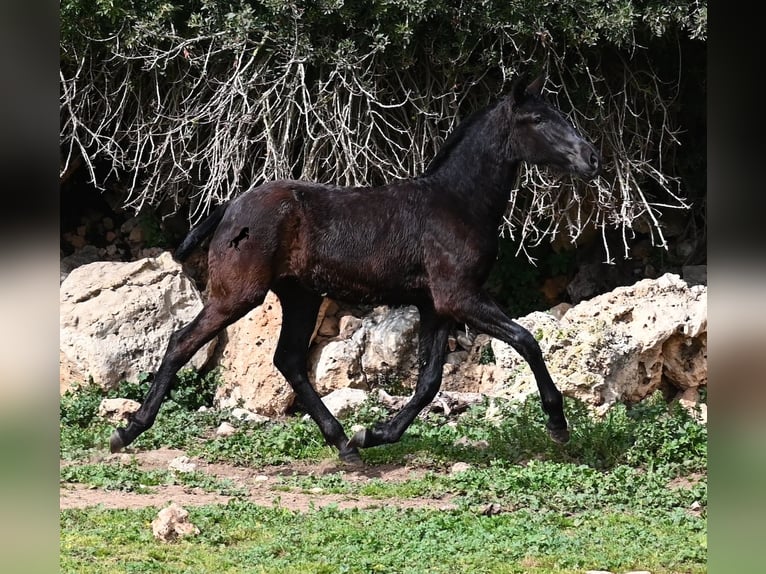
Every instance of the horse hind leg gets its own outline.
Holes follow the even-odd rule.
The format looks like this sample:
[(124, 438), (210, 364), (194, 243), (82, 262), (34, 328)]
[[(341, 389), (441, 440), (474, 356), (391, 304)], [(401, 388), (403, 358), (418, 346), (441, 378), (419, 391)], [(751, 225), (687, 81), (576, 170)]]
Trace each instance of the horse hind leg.
[(195, 353), (205, 344), (211, 340), (223, 329), (234, 322), (263, 301), (266, 291), (246, 302), (240, 301), (236, 305), (226, 304), (217, 299), (210, 299), (197, 316), (187, 325), (171, 335), (166, 351), (148, 392), (139, 408), (130, 418), (126, 428), (116, 428), (110, 438), (110, 452), (115, 453), (132, 443), (138, 436), (153, 425), (162, 403), (170, 391), (177, 371), (192, 358)]
[(274, 358), (274, 364), (294, 390), (303, 406), (319, 428), (328, 444), (335, 446), (342, 461), (353, 464), (361, 463), (361, 458), (357, 449), (348, 445), (348, 439), (339, 421), (333, 416), (309, 381), (307, 363), (310, 340), (315, 324), (322, 297), (305, 289), (294, 283), (286, 281), (274, 287), (282, 308), (282, 326)]
[(436, 315), (432, 306), (419, 306), (420, 320), (418, 351), (419, 372), (415, 391), (412, 397), (397, 415), (387, 422), (379, 423), (372, 428), (359, 430), (349, 442), (350, 446), (367, 448), (383, 444), (390, 444), (398, 441), (420, 412), (434, 399), (441, 385), (444, 361), (449, 330), (452, 325), (451, 318)]

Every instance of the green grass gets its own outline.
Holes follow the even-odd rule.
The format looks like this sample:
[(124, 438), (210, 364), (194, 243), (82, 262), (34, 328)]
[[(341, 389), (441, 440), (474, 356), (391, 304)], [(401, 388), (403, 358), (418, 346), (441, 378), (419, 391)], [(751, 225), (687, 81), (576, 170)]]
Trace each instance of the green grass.
[(706, 572), (704, 526), (679, 512), (660, 516), (644, 510), (630, 513), (589, 511), (573, 516), (526, 510), (494, 516), (458, 511), (399, 510), (388, 508), (361, 511), (327, 508), (300, 514), (277, 508), (263, 508), (243, 501), (226, 505), (190, 508), (190, 520), (202, 530), (199, 536), (168, 545), (153, 541), (149, 525), (156, 512), (151, 509), (126, 511), (74, 510), (61, 512), (61, 571), (82, 574), (101, 572), (210, 572), (317, 573), (356, 572), (447, 573), (462, 572), (523, 573), (576, 572), (588, 569), (608, 569), (614, 571), (643, 568), (657, 574), (672, 572)]
[[(707, 571), (707, 430), (677, 406), (667, 406), (659, 393), (637, 407), (616, 406), (603, 418), (595, 418), (581, 402), (566, 401), (573, 439), (563, 447), (549, 441), (537, 397), (518, 404), (501, 401), (477, 405), (453, 422), (438, 414), (417, 419), (399, 443), (362, 451), (367, 468), (390, 464), (410, 467), (417, 471), (397, 482), (379, 479), (353, 480), (345, 473), (287, 475), (268, 482), (276, 499), (283, 489), (380, 498), (379, 508), (364, 510), (317, 509), (301, 514), (277, 507), (263, 508), (244, 501), (242, 488), (200, 472), (145, 471), (132, 462), (90, 462), (105, 451), (111, 427), (94, 416), (104, 393), (89, 386), (61, 398), (61, 456), (69, 462), (61, 470), (62, 483), (76, 482), (100, 489), (146, 492), (166, 484), (182, 484), (236, 497), (228, 505), (187, 508), (200, 536), (166, 545), (153, 539), (149, 525), (158, 510), (68, 510), (61, 513), (61, 572), (100, 572), (494, 572), (563, 573), (599, 569), (617, 572), (639, 569), (658, 573)], [(203, 460), (255, 467), (299, 461), (317, 462), (338, 457), (324, 442), (315, 424), (297, 417), (259, 425), (239, 423), (235, 435), (215, 439), (212, 431), (227, 416), (221, 411), (196, 412), (199, 400), (189, 393), (168, 400), (155, 424), (134, 443), (135, 448), (175, 447)], [(395, 499), (417, 498), (450, 499), (454, 510), (396, 510)], [(343, 423), (370, 425), (389, 414), (372, 399)], [(456, 440), (486, 441), (486, 448), (462, 446)], [(471, 465), (460, 473), (447, 472), (457, 460)], [(490, 504), (501, 514), (486, 515)], [(129, 391), (140, 395), (141, 388), (124, 387)]]
[(107, 490), (116, 490), (128, 492), (145, 493), (153, 492), (153, 486), (181, 485), (192, 488), (199, 488), (207, 492), (236, 496), (245, 494), (243, 490), (239, 488), (230, 480), (217, 478), (200, 471), (184, 472), (179, 472), (168, 470), (143, 470), (139, 468), (135, 460), (125, 464), (118, 462), (94, 464), (83, 464), (67, 466), (60, 470), (60, 480), (62, 484), (71, 483), (87, 484), (92, 487)]

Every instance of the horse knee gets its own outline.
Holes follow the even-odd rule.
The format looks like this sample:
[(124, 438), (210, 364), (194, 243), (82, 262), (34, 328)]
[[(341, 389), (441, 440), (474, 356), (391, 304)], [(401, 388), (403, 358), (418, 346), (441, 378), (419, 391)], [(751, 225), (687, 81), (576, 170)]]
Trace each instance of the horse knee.
[(539, 343), (530, 332), (519, 325), (517, 330), (513, 335), (511, 343), (513, 348), (529, 363), (537, 362), (542, 360), (542, 352)]

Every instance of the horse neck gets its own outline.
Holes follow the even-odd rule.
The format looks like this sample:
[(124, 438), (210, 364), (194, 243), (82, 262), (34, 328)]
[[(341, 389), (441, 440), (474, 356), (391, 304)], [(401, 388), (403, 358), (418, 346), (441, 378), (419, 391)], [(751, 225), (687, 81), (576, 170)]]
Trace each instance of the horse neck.
[(520, 161), (516, 159), (509, 147), (507, 135), (499, 133), (494, 119), (489, 115), (482, 124), (477, 126), (461, 141), (455, 147), (436, 169), (424, 176), (432, 185), (435, 192), (449, 196), (464, 213), (472, 215), (491, 231), (495, 232), (501, 221), (506, 209), (510, 191), (515, 181)]

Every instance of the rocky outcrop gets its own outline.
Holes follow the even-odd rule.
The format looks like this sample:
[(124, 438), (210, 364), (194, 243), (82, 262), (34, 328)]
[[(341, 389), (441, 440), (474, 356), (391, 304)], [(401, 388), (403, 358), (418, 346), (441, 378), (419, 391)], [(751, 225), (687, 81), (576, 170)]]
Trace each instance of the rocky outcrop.
[[(667, 274), (657, 279), (646, 279), (571, 306), (562, 304), (548, 312), (536, 312), (517, 319), (539, 342), (552, 377), (561, 390), (604, 411), (617, 402), (636, 403), (660, 388), (689, 407), (699, 401), (699, 389), (707, 384), (707, 288), (703, 285), (690, 286), (677, 275)], [(92, 378), (106, 387), (156, 369), (172, 332), (192, 319), (203, 303), (200, 295), (168, 253), (130, 263), (97, 262), (75, 268), (61, 285), (61, 385)], [(419, 316), (415, 307), (379, 307), (359, 316), (326, 300), (318, 317), (309, 353), (309, 377), (322, 397), (337, 389), (387, 389), (398, 395), (415, 385)], [(225, 330), (218, 359), (223, 381), (215, 397), (220, 408), (243, 407), (260, 415), (277, 416), (286, 413), (295, 399), (293, 391), (272, 363), (281, 325), (281, 308), (277, 297), (270, 293), (263, 304)], [(538, 391), (530, 368), (511, 347), (486, 335), (457, 331), (450, 336), (442, 390), (519, 399)], [(196, 355), (190, 365), (200, 368), (212, 353), (209, 346)]]
[[(676, 275), (667, 274), (655, 280), (645, 279), (631, 286), (619, 288), (576, 305), (567, 312), (560, 321), (545, 313), (534, 313), (517, 320), (534, 334), (539, 341), (551, 374), (564, 394), (577, 397), (604, 410), (617, 402), (636, 403), (662, 387), (668, 394), (690, 398), (695, 390), (707, 384), (707, 291), (705, 286), (689, 286)], [(537, 390), (531, 372), (518, 354), (503, 343), (493, 340), (491, 344), (496, 362), (505, 374), (505, 378), (489, 390), (489, 394), (519, 398)]]
[(278, 298), (270, 292), (262, 305), (254, 309), (237, 322), (227, 328), (220, 361), (222, 383), (217, 390), (215, 398), (216, 404), (222, 408), (233, 408), (238, 406), (268, 416), (283, 412), (293, 401), (295, 396), (291, 388), (273, 364), (273, 357), (279, 335), (281, 323), (281, 308)]
[[(281, 415), (291, 406), (296, 394), (272, 362), (280, 334), (282, 312), (279, 299), (270, 291), (263, 304), (249, 312), (246, 316), (227, 328), (225, 332), (225, 342), (220, 361), (222, 383), (216, 393), (216, 404), (222, 408), (233, 408), (239, 406), (265, 416)], [(324, 317), (330, 301), (325, 301), (320, 310), (312, 341)]]
[[(167, 252), (157, 256), (128, 263), (112, 262), (95, 262), (77, 267), (69, 273), (60, 286), (60, 391), (64, 393), (73, 383), (87, 381), (91, 376), (94, 382), (111, 389), (123, 380), (135, 380), (141, 372), (154, 372), (159, 365), (171, 334), (191, 321), (203, 306), (202, 299), (196, 287), (183, 273), (179, 264)], [(211, 356), (214, 346), (213, 341), (201, 349), (188, 364), (197, 369), (202, 368)]]
[(374, 385), (395, 381), (401, 386), (413, 387), (417, 375), (415, 367), (417, 354), (419, 316), (416, 307), (390, 308), (382, 305), (361, 319), (347, 314), (339, 320), (339, 336), (320, 343), (312, 350), (310, 360), (310, 373), (321, 395), (336, 389), (345, 387), (367, 389)]

